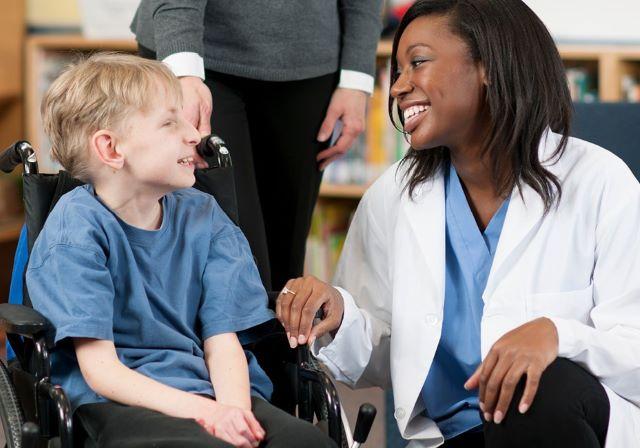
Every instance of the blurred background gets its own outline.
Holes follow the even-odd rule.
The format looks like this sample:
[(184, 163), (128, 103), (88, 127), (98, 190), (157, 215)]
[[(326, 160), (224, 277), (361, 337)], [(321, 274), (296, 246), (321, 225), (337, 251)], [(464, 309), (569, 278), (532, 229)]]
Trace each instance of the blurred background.
[[(47, 87), (65, 65), (80, 54), (103, 50), (136, 52), (136, 44), (128, 27), (139, 1), (130, 0), (4, 0), (0, 20), (0, 150), (21, 139), (29, 140), (39, 152), (41, 170), (55, 172), (58, 167), (48, 158), (49, 144), (42, 131), (39, 110), (40, 100)], [(640, 0), (524, 0), (547, 24), (555, 39), (566, 67), (567, 79), (575, 102), (640, 102)], [(329, 281), (344, 240), (349, 221), (365, 189), (384, 169), (404, 155), (407, 145), (402, 135), (393, 128), (387, 115), (386, 106), (389, 83), (388, 67), (392, 36), (399, 20), (412, 2), (405, 0), (388, 0), (383, 11), (384, 29), (378, 46), (376, 88), (368, 109), (367, 128), (347, 157), (331, 165), (326, 171), (307, 246), (306, 271)], [(22, 224), (21, 181), (19, 172), (0, 176), (0, 301), (8, 297), (13, 255)], [(390, 397), (375, 388), (357, 392), (341, 391), (351, 419), (358, 404), (369, 400), (378, 406), (379, 414), (372, 434), (365, 447), (404, 446), (391, 415), (384, 408), (394, 409)]]

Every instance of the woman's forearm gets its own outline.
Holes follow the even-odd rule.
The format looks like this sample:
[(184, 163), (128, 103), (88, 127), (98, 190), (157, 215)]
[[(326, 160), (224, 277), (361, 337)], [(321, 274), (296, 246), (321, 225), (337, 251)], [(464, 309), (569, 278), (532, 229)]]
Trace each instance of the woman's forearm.
[(250, 390), (250, 383), (246, 356), (235, 333), (226, 333), (208, 338), (205, 342), (205, 357), (216, 396), (216, 400), (220, 403), (249, 410), (251, 409)]

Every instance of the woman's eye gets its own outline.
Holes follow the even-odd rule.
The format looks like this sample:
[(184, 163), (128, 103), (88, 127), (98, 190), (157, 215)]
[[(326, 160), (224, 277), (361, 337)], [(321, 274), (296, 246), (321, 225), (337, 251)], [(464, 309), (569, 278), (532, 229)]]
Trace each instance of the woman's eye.
[(163, 127), (173, 126), (175, 123), (175, 121), (171, 120), (166, 121), (163, 125)]
[(423, 59), (415, 59), (411, 61), (411, 64), (413, 67), (417, 67), (421, 65), (422, 63), (430, 61), (427, 59), (421, 58)]

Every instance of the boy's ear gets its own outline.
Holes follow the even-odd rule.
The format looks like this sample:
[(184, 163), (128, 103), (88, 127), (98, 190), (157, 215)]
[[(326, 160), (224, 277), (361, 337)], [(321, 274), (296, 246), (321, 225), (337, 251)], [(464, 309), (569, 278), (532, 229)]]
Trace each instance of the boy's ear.
[(115, 135), (111, 132), (107, 130), (99, 130), (92, 135), (90, 144), (92, 150), (101, 162), (113, 169), (118, 170), (122, 168), (124, 164), (124, 157), (121, 153), (117, 151), (116, 146)]

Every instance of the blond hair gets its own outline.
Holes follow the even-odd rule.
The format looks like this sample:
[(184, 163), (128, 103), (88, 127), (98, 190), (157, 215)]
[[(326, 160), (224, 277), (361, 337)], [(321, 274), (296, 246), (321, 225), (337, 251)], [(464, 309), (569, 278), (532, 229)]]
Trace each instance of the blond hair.
[[(145, 59), (133, 55), (109, 52), (94, 54), (71, 65), (53, 82), (44, 96), (41, 107), (44, 129), (52, 144), (52, 157), (56, 160), (73, 176), (86, 182), (90, 179), (89, 166), (89, 138), (99, 129), (123, 130), (128, 116), (137, 111), (146, 112), (152, 107), (154, 99), (163, 94), (173, 95), (180, 104), (182, 99), (180, 84), (168, 67), (157, 61)], [(165, 87), (165, 92), (158, 92), (159, 84)]]

